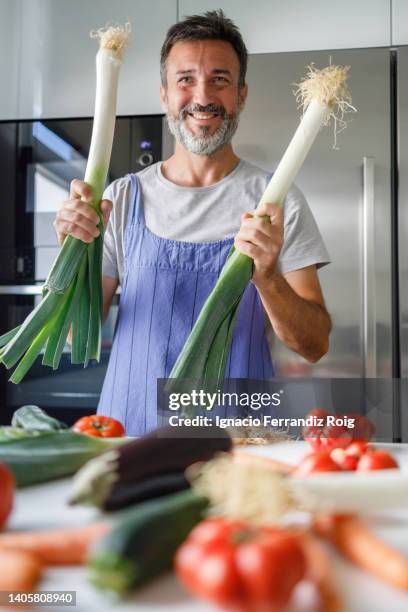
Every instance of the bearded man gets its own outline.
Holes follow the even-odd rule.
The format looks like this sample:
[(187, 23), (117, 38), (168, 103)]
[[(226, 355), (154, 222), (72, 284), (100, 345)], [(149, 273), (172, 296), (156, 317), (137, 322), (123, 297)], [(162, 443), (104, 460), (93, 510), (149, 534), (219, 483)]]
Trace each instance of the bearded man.
[[(270, 203), (253, 212), (270, 178), (267, 172), (237, 157), (231, 143), (249, 90), (246, 82), (247, 50), (238, 28), (220, 10), (185, 18), (169, 29), (161, 51), (161, 100), (175, 143), (175, 152), (169, 159), (113, 182), (105, 192), (102, 208), (106, 224), (103, 266), (104, 316), (117, 289), (121, 285), (120, 305), (112, 350), (97, 412), (117, 418), (125, 425), (128, 435), (138, 436), (156, 427), (156, 380), (168, 376), (207, 297), (215, 284), (232, 245), (255, 261), (253, 278), (242, 299), (226, 371), (227, 378), (271, 379), (275, 373), (266, 332), (267, 325), (290, 348), (314, 363), (327, 352), (331, 322), (325, 306), (316, 268), (328, 263), (329, 257), (305, 198), (297, 187), (292, 187), (282, 207)], [(70, 199), (63, 204), (54, 223), (60, 244), (68, 234), (90, 243), (98, 235), (97, 216), (88, 203), (92, 198), (90, 186), (76, 179), (71, 185)]]

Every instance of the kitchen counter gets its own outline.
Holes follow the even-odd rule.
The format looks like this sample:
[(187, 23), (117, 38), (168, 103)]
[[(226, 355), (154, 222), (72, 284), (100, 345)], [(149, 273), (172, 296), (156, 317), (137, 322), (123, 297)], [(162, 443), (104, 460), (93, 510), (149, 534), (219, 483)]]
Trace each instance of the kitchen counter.
[[(118, 601), (98, 592), (88, 583), (85, 568), (64, 567), (56, 569), (48, 569), (40, 586), (40, 590), (65, 590), (76, 591), (77, 606), (73, 609), (83, 612), (104, 612), (109, 609), (113, 609), (117, 612), (137, 611), (150, 612), (211, 612), (215, 609), (207, 604), (190, 598), (178, 584), (174, 577), (169, 575), (159, 579), (125, 601)], [(67, 507), (66, 502), (70, 490), (71, 479), (66, 479), (56, 482), (27, 488), (18, 492), (14, 511), (9, 524), (10, 529), (30, 529), (53, 528), (80, 525), (95, 518), (98, 514), (93, 508)], [(406, 612), (408, 608), (408, 595), (380, 582), (342, 559), (333, 551), (328, 549), (333, 560), (339, 590), (343, 593), (347, 605), (346, 612)], [(373, 529), (381, 537), (408, 556), (408, 508), (404, 510), (375, 514), (370, 519)], [(308, 446), (304, 441), (263, 446), (245, 447), (245, 452), (264, 454), (279, 460), (295, 463), (307, 452)], [(408, 469), (408, 445), (389, 445), (375, 445), (392, 451), (403, 469)], [(51, 607), (42, 608), (51, 612)], [(59, 607), (55, 610), (64, 610)]]

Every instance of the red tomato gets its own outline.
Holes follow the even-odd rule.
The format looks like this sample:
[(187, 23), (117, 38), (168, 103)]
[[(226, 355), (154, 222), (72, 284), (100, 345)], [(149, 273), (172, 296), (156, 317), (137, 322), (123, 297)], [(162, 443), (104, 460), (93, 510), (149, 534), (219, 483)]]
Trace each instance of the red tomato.
[(347, 454), (347, 449), (337, 448), (332, 450), (330, 454), (331, 458), (335, 461), (340, 468), (347, 471), (356, 470), (358, 461), (358, 456), (351, 454)]
[(273, 606), (280, 607), (286, 605), (296, 584), (306, 575), (306, 559), (298, 537), (283, 529), (261, 528), (250, 527), (241, 522), (222, 519), (210, 519), (202, 522), (193, 530), (177, 552), (175, 559), (176, 573), (189, 592), (221, 606), (254, 612), (258, 610), (272, 610)]
[(399, 466), (395, 459), (387, 451), (381, 450), (373, 450), (363, 455), (359, 460), (357, 467), (357, 471), (368, 471), (386, 469), (399, 468)]
[(343, 426), (339, 425), (332, 425), (324, 428), (321, 435), (320, 440), (321, 444), (321, 448), (327, 451), (330, 451), (336, 448), (346, 448), (350, 443), (352, 439), (352, 435), (351, 430)]
[(125, 430), (120, 422), (110, 417), (99, 415), (91, 415), (80, 418), (72, 427), (74, 431), (88, 435), (98, 437), (121, 437), (125, 435)]
[(320, 436), (324, 425), (319, 423), (325, 423), (326, 417), (328, 416), (328, 412), (322, 408), (316, 407), (309, 412), (306, 416), (306, 418), (314, 417), (316, 424), (309, 425), (304, 427), (302, 432), (304, 440), (306, 440), (310, 445), (310, 446), (316, 450), (320, 449)]
[(348, 414), (347, 416), (350, 418), (354, 418), (354, 425), (353, 429), (351, 429), (353, 440), (358, 441), (369, 441), (372, 437), (375, 432), (375, 427), (373, 423), (368, 419), (362, 415)]
[(335, 461), (331, 457), (329, 452), (325, 451), (316, 451), (305, 456), (300, 462), (294, 473), (297, 475), (305, 475), (317, 472), (332, 471), (341, 471), (341, 469)]
[(13, 505), (15, 482), (12, 472), (4, 464), (0, 463), (0, 529), (3, 528), (11, 512)]
[(315, 408), (306, 415), (306, 418), (314, 417), (316, 423), (306, 427), (303, 430), (303, 437), (314, 450), (323, 450), (330, 451), (335, 448), (346, 448), (351, 442), (353, 435), (351, 430), (341, 425), (327, 425), (327, 417), (330, 416), (328, 412), (321, 408)]
[(362, 457), (361, 456), (367, 452), (371, 452), (366, 441), (362, 440), (354, 440), (345, 450), (345, 454), (348, 456), (352, 456), (358, 458)]

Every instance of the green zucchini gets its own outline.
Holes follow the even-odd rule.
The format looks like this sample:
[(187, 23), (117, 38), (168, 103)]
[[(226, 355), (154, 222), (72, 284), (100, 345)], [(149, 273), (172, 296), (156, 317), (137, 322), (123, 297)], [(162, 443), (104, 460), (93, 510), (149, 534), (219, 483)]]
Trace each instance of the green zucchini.
[[(6, 464), (14, 474), (17, 486), (21, 487), (52, 480), (73, 474), (89, 460), (118, 444), (123, 443), (125, 439), (119, 438), (104, 439), (92, 437), (69, 430), (51, 431), (24, 430), (20, 429), (22, 436), (25, 432), (25, 437), (14, 437), (6, 434), (0, 435), (0, 461)], [(10, 428), (14, 432), (18, 432), (17, 428)]]
[(42, 435), (42, 431), (32, 430), (30, 431), (23, 429), (20, 427), (2, 426), (0, 429), (0, 443), (7, 442), (11, 440), (22, 439), (29, 437), (38, 436)]
[(146, 502), (123, 511), (123, 519), (117, 523), (109, 533), (97, 542), (91, 553), (88, 565), (90, 572), (90, 580), (98, 589), (111, 591), (122, 596), (172, 568), (173, 560), (177, 549), (186, 538), (191, 530), (203, 517), (208, 504), (207, 498), (199, 496), (191, 490), (187, 490)]

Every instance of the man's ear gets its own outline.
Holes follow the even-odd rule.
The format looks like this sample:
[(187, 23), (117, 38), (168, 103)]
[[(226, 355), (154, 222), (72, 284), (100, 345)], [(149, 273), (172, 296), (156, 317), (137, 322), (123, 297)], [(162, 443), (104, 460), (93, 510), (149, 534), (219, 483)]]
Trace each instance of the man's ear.
[(160, 98), (161, 106), (164, 112), (167, 113), (168, 109), (167, 98), (167, 93), (166, 89), (162, 84), (160, 87)]
[(244, 86), (240, 88), (239, 93), (239, 109), (241, 112), (244, 108), (248, 93), (248, 86), (246, 83)]

